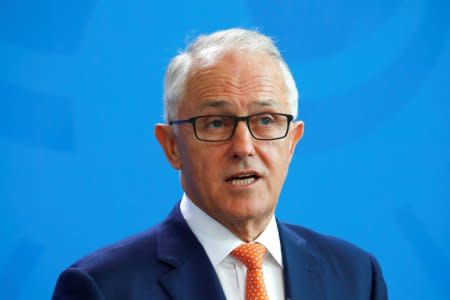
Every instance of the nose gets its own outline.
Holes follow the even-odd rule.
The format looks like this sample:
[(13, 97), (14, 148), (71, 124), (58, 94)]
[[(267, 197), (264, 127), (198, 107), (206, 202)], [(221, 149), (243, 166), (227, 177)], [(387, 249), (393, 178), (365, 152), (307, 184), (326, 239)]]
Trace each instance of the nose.
[(238, 123), (233, 136), (231, 140), (231, 149), (233, 156), (241, 158), (254, 155), (255, 150), (254, 145), (254, 141), (249, 130), (245, 121)]

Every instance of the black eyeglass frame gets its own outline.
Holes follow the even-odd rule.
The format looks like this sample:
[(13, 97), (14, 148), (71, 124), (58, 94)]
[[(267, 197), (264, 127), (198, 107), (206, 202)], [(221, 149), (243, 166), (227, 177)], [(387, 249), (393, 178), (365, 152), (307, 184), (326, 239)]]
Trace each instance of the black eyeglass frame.
[[(289, 131), (290, 123), (294, 120), (294, 116), (290, 114), (264, 112), (256, 114), (244, 116), (222, 115), (217, 114), (201, 115), (189, 118), (190, 119), (173, 120), (168, 122), (169, 125), (178, 125), (182, 124), (189, 123), (193, 126), (195, 136), (198, 140), (206, 142), (223, 142), (231, 140), (235, 133), (237, 126), (240, 121), (245, 121), (247, 128), (254, 139), (259, 140), (268, 141), (282, 139), (286, 137)], [(196, 120), (204, 117), (223, 117), (232, 118), (234, 126), (229, 138), (220, 140), (209, 140), (200, 138), (197, 133)], [(287, 118), (287, 124), (285, 133), (280, 137), (267, 139), (265, 138), (259, 138), (255, 136), (250, 127), (250, 118), (262, 115), (272, 115), (283, 116)]]

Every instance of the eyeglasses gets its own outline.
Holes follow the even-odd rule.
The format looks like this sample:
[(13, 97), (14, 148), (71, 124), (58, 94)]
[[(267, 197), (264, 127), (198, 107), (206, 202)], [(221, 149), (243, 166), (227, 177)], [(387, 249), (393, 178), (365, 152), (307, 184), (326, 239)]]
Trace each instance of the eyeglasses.
[(236, 130), (238, 122), (245, 121), (250, 133), (255, 140), (275, 140), (285, 138), (289, 130), (289, 123), (293, 120), (293, 116), (289, 114), (277, 113), (260, 113), (252, 115), (239, 117), (238, 116), (216, 115), (204, 115), (182, 120), (174, 120), (169, 122), (169, 125), (177, 125), (186, 123), (190, 123), (193, 126), (196, 138), (201, 141), (210, 142), (221, 142), (230, 140), (233, 136)]

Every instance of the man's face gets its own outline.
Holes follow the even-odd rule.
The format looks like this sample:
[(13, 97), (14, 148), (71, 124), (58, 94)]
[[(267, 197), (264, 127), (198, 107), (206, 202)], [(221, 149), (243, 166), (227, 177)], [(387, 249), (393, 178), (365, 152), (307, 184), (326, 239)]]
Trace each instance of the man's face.
[[(195, 204), (212, 217), (227, 227), (243, 222), (269, 220), (275, 209), (280, 192), (287, 173), (292, 153), (303, 132), (303, 124), (299, 122), (290, 125), (288, 136), (283, 139), (268, 141), (254, 140), (244, 122), (239, 122), (231, 140), (223, 142), (207, 142), (196, 140), (193, 128), (190, 124), (177, 125), (173, 127), (174, 151), (177, 158), (172, 164), (181, 171), (181, 178), (184, 191)], [(279, 64), (266, 54), (242, 52), (237, 54), (226, 54), (210, 67), (195, 67), (188, 78), (184, 97), (178, 110), (177, 119), (186, 119), (194, 116), (216, 114), (243, 116), (266, 112), (293, 113), (289, 110), (287, 89), (282, 77)], [(234, 180), (240, 177), (251, 177), (251, 180), (244, 181)]]

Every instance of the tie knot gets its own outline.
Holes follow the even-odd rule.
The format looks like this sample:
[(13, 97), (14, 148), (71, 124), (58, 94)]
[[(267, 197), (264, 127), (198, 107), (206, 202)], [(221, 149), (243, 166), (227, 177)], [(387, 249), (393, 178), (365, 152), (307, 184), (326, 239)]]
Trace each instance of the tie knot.
[(258, 243), (243, 243), (232, 251), (231, 253), (234, 257), (240, 261), (249, 269), (261, 269), (263, 264), (263, 259), (265, 254), (267, 250), (264, 246)]

